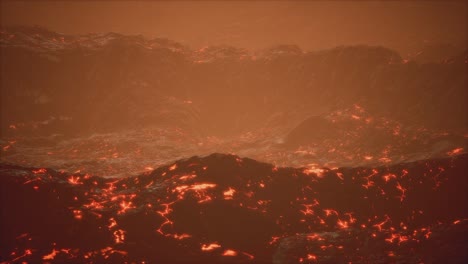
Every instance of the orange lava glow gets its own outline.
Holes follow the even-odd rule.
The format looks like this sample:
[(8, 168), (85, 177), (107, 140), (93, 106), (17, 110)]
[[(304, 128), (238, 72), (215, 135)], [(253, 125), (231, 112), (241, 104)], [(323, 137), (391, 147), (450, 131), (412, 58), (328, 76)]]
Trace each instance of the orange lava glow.
[(464, 149), (462, 148), (456, 148), (452, 150), (448, 152), (447, 151), (447, 155), (452, 156), (454, 156), (463, 152)]
[(216, 243), (212, 243), (210, 244), (204, 244), (201, 246), (201, 250), (204, 251), (212, 251), (216, 249), (221, 247), (222, 246)]
[(168, 168), (170, 169), (168, 170), (172, 171), (176, 169), (177, 168), (177, 164), (174, 164)]
[(68, 180), (69, 183), (75, 185), (80, 184), (84, 184), (80, 181), (80, 177), (78, 176), (74, 177), (76, 176), (71, 176)]
[(227, 188), (229, 189), (223, 192), (224, 198), (226, 200), (232, 200), (234, 195), (236, 191), (236, 190), (232, 188)]
[(235, 251), (230, 249), (227, 249), (227, 251), (226, 249), (222, 255), (225, 256), (236, 256), (239, 254)]

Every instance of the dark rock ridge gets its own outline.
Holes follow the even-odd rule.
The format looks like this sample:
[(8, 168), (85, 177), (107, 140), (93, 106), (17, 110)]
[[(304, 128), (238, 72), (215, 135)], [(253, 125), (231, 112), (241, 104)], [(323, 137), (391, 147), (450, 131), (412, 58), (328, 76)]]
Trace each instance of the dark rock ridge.
[(334, 160), (333, 156), (342, 153), (353, 165), (360, 160), (377, 161), (385, 163), (406, 161), (410, 160), (430, 158), (445, 156), (457, 147), (461, 151), (466, 148), (468, 140), (464, 133), (449, 133), (445, 130), (429, 130), (416, 124), (408, 125), (387, 118), (383, 116), (373, 115), (358, 105), (352, 107), (338, 110), (322, 115), (310, 117), (302, 121), (286, 134), (282, 146), (291, 149), (313, 150), (314, 158), (320, 157), (325, 160)]
[(230, 135), (255, 129), (274, 114), (302, 107), (308, 116), (322, 113), (324, 109), (316, 109), (319, 101), (322, 108), (333, 109), (358, 103), (370, 111), (412, 124), (447, 129), (466, 129), (466, 83), (466, 53), (433, 63), (419, 63), (402, 58), (398, 53), (383, 47), (353, 46), (313, 52), (305, 52), (295, 45), (281, 45), (255, 54), (244, 49), (225, 46), (208, 47), (198, 50), (192, 50), (178, 43), (165, 39), (147, 39), (142, 36), (126, 36), (114, 33), (92, 34), (76, 36), (65, 35), (40, 28), (19, 27), (2, 29), (0, 36), (2, 88), (2, 133), (63, 134), (75, 134), (151, 125), (168, 125), (194, 129), (207, 134)]
[(44, 168), (27, 168), (4, 164), (0, 165), (1, 213), (0, 261), (12, 262), (95, 263), (248, 263), (467, 263), (468, 242), (467, 177), (468, 154), (464, 154), (443, 159), (435, 159), (375, 168), (279, 168), (247, 158), (221, 154), (213, 154), (206, 157), (194, 157), (176, 162), (139, 176), (117, 179), (67, 174)]

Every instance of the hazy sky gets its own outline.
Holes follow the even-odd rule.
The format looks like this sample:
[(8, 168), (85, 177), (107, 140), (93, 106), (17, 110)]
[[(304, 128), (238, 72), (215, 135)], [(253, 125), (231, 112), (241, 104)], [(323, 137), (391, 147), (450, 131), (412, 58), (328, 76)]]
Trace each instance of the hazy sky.
[(363, 44), (380, 45), (403, 50), (425, 41), (455, 43), (465, 46), (467, 37), (467, 4), (463, 1), (454, 2), (402, 1), (357, 1), (353, 2), (329, 1), (296, 1), (292, 2), (278, 1), (163, 1), (156, 2), (144, 1), (86, 1), (82, 2), (62, 1), (40, 1), (11, 2), (1, 1), (1, 25), (21, 24), (26, 25), (40, 25), (62, 33), (117, 32), (128, 34), (142, 34), (151, 37), (166, 37), (196, 47), (214, 44), (225, 44), (248, 48), (262, 48), (277, 44), (297, 44), (305, 50), (311, 50), (349, 44)]

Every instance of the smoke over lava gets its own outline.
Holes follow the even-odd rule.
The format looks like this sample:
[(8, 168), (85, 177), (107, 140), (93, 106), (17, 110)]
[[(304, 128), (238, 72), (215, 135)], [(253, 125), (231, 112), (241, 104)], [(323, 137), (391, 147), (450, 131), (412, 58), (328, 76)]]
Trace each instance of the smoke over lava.
[[(0, 174), (0, 263), (465, 263), (468, 259), (467, 161), (468, 117), (466, 27), (456, 24), (466, 18), (463, 3), (346, 3), (350, 12), (344, 12), (337, 4), (264, 2), (248, 4), (243, 2), (143, 3), (139, 6), (125, 2), (97, 3), (2, 3), (2, 9), (8, 10), (0, 32), (1, 66)], [(102, 14), (103, 23), (66, 25), (50, 15), (77, 9), (92, 15), (107, 6), (112, 10)], [(153, 29), (144, 8), (167, 16), (184, 14), (180, 24), (192, 22), (204, 26), (191, 32), (161, 16)], [(401, 11), (400, 20), (381, 27), (386, 33), (401, 32), (396, 38), (370, 29), (371, 20), (378, 25), (392, 11)], [(202, 10), (204, 15), (224, 10), (226, 15), (194, 19), (198, 16), (181, 10), (183, 5)], [(120, 12), (147, 20), (147, 26), (130, 19), (126, 24), (115, 17)], [(347, 31), (342, 20), (329, 18), (330, 13), (354, 21)], [(417, 6), (422, 11), (412, 18), (406, 15)], [(264, 39), (254, 21), (265, 26)], [(333, 40), (330, 31), (342, 34)], [(356, 21), (359, 13), (369, 15)]]

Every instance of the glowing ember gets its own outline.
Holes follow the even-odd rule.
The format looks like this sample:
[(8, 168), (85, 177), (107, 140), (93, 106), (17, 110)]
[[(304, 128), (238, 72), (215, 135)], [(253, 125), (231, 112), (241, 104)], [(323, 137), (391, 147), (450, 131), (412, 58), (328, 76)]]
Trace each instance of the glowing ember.
[(131, 201), (129, 202), (123, 201), (119, 204), (121, 209), (118, 212), (118, 214), (123, 214), (127, 212), (128, 210), (136, 208), (132, 203)]
[(342, 229), (346, 229), (349, 228), (349, 225), (347, 221), (339, 220), (337, 222), (338, 227)]
[(113, 232), (114, 237), (114, 241), (116, 244), (123, 243), (125, 239), (125, 231), (121, 229), (117, 230)]
[(463, 152), (464, 149), (462, 148), (456, 148), (452, 150), (448, 152), (447, 151), (447, 155), (452, 156), (454, 156)]
[(396, 187), (401, 193), (400, 197), (400, 201), (403, 201), (406, 196), (405, 197), (406, 190), (407, 189), (403, 188), (399, 182), (397, 182), (397, 186)]
[(226, 200), (232, 200), (234, 195), (236, 191), (235, 189), (231, 188), (229, 188), (229, 189), (223, 192), (224, 198)]
[(181, 235), (177, 234), (175, 234), (172, 236), (176, 239), (181, 240), (186, 239), (192, 237), (190, 234), (179, 234)]
[(82, 213), (82, 211), (80, 210), (73, 210), (73, 212), (75, 219), (80, 220), (83, 218)]
[(390, 174), (383, 175), (382, 177), (385, 181), (386, 182), (390, 181), (392, 179), (396, 179), (396, 175), (394, 174), (388, 173)]
[(326, 214), (326, 216), (329, 216), (333, 214), (336, 215), (338, 215), (338, 212), (332, 209), (325, 209), (323, 210)]
[(189, 180), (194, 178), (197, 176), (194, 174), (190, 175), (186, 175), (182, 176), (178, 179), (183, 180), (186, 181), (184, 180)]
[(204, 251), (211, 251), (221, 247), (222, 246), (216, 243), (212, 243), (210, 244), (204, 244), (201, 246), (201, 250)]
[(32, 250), (30, 249), (26, 249), (23, 254), (11, 260), (11, 262), (14, 262), (19, 260), (30, 255), (32, 255)]
[(51, 253), (47, 255), (43, 256), (43, 258), (41, 259), (46, 260), (53, 260), (57, 254), (57, 253), (61, 252), (60, 251), (53, 249)]
[(309, 167), (303, 170), (303, 173), (308, 174), (306, 175), (314, 174), (319, 178), (323, 176), (323, 174), (325, 171), (324, 169), (316, 167), (316, 164), (310, 164)]
[(165, 221), (162, 223), (156, 231), (162, 235), (166, 235), (165, 234), (162, 230), (163, 227), (167, 225), (171, 225), (174, 223), (170, 220), (169, 220), (168, 216), (172, 211), (172, 209), (170, 207), (174, 202), (170, 203), (164, 204), (160, 204), (165, 207), (163, 211), (156, 211), (157, 213), (163, 217)]
[(222, 255), (225, 256), (237, 256), (238, 253), (236, 251), (229, 249), (227, 251), (226, 249)]
[(274, 238), (273, 236), (269, 242), (270, 245), (272, 245), (276, 243), (277, 243), (280, 238), (280, 237), (275, 236)]
[(78, 176), (74, 177), (76, 176), (71, 176), (68, 180), (69, 183), (75, 185), (79, 184), (83, 184), (84, 183), (80, 182), (80, 177)]
[(109, 220), (109, 224), (108, 226), (109, 230), (112, 229), (112, 228), (117, 226), (117, 223), (114, 218), (110, 218)]
[(43, 174), (47, 172), (48, 171), (44, 168), (41, 168), (39, 169), (31, 171), (35, 174)]

